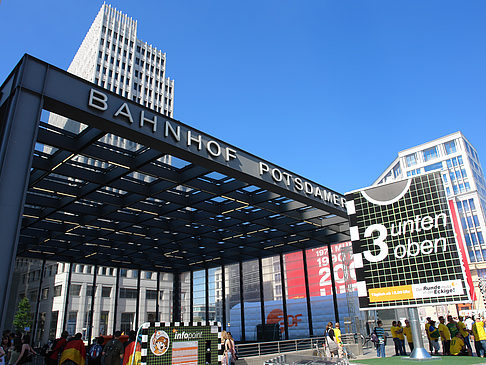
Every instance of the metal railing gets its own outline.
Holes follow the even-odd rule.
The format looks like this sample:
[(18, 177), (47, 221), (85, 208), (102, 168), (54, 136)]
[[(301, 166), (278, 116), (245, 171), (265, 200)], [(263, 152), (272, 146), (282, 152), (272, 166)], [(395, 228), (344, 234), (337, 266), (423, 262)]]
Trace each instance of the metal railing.
[(239, 358), (275, 354), (305, 350), (311, 350), (315, 349), (317, 343), (323, 344), (324, 337), (313, 337), (311, 338), (289, 340), (277, 341), (242, 344), (237, 344), (236, 346)]
[[(306, 350), (315, 350), (316, 346), (322, 346), (325, 337), (311, 337), (313, 338), (308, 338), (289, 340), (254, 343), (240, 344), (236, 344), (239, 359), (240, 358), (285, 353)], [(342, 334), (342, 340), (344, 344), (358, 344), (363, 347), (369, 346), (372, 343), (366, 337), (358, 333)]]

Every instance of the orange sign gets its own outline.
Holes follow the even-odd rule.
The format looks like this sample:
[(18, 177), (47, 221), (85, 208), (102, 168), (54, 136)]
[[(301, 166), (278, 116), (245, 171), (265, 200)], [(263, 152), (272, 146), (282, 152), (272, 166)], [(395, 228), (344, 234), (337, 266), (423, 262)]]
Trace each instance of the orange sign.
[(369, 296), (370, 302), (379, 302), (399, 300), (408, 299), (413, 299), (412, 285), (402, 285), (404, 286), (384, 287), (386, 288), (369, 289)]

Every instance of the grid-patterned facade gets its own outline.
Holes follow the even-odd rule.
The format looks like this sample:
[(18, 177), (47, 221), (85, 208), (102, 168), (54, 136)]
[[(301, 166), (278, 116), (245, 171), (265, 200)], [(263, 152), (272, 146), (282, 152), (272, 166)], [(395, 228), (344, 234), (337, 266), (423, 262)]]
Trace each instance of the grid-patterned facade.
[(104, 3), (68, 69), (69, 72), (86, 79), (111, 91), (128, 98), (167, 116), (173, 117), (174, 103), (174, 81), (166, 76), (166, 54), (160, 50), (137, 38), (137, 21)]
[(480, 161), (476, 150), (460, 131), (452, 134), (400, 152), (397, 157), (373, 184), (376, 185), (403, 179), (432, 171), (441, 171), (443, 181), (447, 198), (454, 200), (461, 220), (463, 232), (469, 258), (472, 263), (486, 262), (486, 244), (485, 240), (486, 224), (485, 216), (486, 208), (486, 184)]
[[(461, 280), (463, 289), (467, 288), (462, 267), (462, 260), (460, 256), (449, 216), (446, 198), (439, 173), (415, 177), (411, 180), (406, 193), (401, 197), (387, 204), (374, 202), (362, 192), (354, 192), (346, 196), (347, 201), (352, 203), (353, 208), (350, 214), (350, 225), (358, 230), (352, 239), (354, 253), (366, 257), (371, 254), (373, 258), (363, 259), (362, 267), (356, 267), (357, 281), (365, 284), (367, 291), (382, 288)], [(367, 296), (360, 297), (360, 308), (381, 308), (467, 301), (468, 297), (465, 289), (462, 295), (448, 295), (388, 301), (371, 302)], [(387, 241), (386, 257), (379, 257), (382, 250), (380, 243)], [(386, 189), (387, 185), (380, 188)]]

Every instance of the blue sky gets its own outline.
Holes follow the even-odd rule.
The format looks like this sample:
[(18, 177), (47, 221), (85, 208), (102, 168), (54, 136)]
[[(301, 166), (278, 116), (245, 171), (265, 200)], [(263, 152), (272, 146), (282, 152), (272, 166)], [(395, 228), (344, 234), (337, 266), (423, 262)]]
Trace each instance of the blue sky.
[[(218, 138), (342, 193), (370, 185), (395, 157), (398, 151), (461, 130), (476, 148), (481, 159), (486, 150), (486, 89), (486, 20), (486, 1), (447, 1), (399, 0), (365, 1), (329, 0), (303, 1), (276, 0), (242, 1), (214, 0), (140, 1), (114, 0), (109, 3), (138, 20), (138, 37), (167, 53), (167, 75), (175, 79), (175, 118)], [(62, 68), (67, 68), (101, 6), (102, 1), (46, 0), (2, 0), (0, 4), (0, 51), (0, 81), (4, 79), (25, 52)]]

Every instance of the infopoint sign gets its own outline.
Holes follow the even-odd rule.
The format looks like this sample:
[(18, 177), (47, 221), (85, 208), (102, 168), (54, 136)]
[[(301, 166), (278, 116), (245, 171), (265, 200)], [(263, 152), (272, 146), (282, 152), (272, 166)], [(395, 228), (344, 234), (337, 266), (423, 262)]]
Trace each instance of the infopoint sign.
[(221, 332), (221, 328), (220, 324), (215, 322), (208, 325), (204, 322), (190, 323), (170, 323), (146, 322), (142, 326), (141, 365), (155, 365), (178, 364), (190, 365), (213, 364), (220, 364), (222, 359)]
[(360, 309), (374, 309), (463, 302), (469, 301), (472, 283), (455, 214), (451, 214), (443, 186), (440, 173), (436, 172), (393, 183), (367, 188), (346, 194), (347, 209), (350, 220), (350, 231), (353, 249)]

